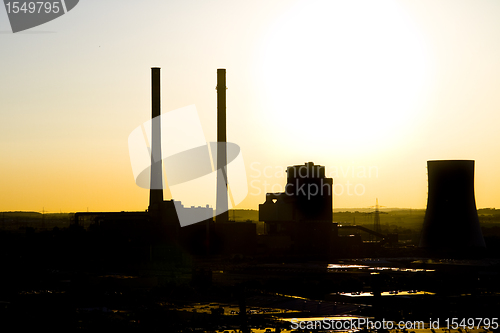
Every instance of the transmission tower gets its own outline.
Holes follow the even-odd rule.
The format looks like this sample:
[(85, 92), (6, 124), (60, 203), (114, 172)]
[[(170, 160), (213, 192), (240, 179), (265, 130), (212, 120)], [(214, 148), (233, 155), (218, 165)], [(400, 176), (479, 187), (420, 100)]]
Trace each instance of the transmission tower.
[(378, 202), (378, 198), (376, 198), (376, 205), (374, 206), (370, 206), (375, 208), (374, 217), (374, 231), (381, 233), (380, 218), (380, 212), (379, 208), (382, 207), (386, 207), (384, 206), (379, 206)]

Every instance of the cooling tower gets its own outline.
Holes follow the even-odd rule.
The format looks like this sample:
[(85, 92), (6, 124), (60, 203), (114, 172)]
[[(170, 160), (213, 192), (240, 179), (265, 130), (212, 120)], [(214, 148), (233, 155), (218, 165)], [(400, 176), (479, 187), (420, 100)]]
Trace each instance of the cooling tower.
[(480, 227), (476, 208), (474, 190), (474, 160), (438, 160), (427, 162), (428, 174), (428, 202), (420, 242), (420, 247), (433, 250), (466, 252), (474, 249), (485, 248), (485, 244)]

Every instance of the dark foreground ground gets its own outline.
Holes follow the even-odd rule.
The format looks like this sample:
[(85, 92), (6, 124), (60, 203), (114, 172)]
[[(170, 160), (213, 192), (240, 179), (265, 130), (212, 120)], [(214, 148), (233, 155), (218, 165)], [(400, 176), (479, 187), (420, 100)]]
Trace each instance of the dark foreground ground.
[[(438, 331), (463, 332), (482, 332), (495, 329), (500, 317), (500, 250), (496, 214), (484, 215), (483, 233), (488, 247), (486, 252), (474, 255), (432, 257), (415, 249), (416, 229), (424, 214), (403, 211), (389, 214), (387, 230), (400, 232), (401, 248), (375, 248), (372, 242), (346, 256), (347, 251), (329, 258), (274, 256), (263, 254), (255, 256), (228, 255), (208, 256), (191, 256), (178, 246), (169, 243), (149, 248), (130, 246), (125, 239), (111, 243), (99, 239), (87, 232), (72, 232), (63, 226), (55, 228), (47, 220), (44, 232), (24, 225), (24, 229), (14, 228), (0, 232), (0, 324), (1, 332), (35, 332), (47, 329), (51, 332), (244, 332), (287, 331), (300, 321), (337, 320), (348, 318), (363, 318), (378, 322), (425, 322), (426, 327), (406, 330), (415, 333)], [(335, 215), (346, 223), (352, 220), (357, 224), (370, 226), (369, 213), (344, 212)], [(432, 328), (427, 325), (439, 319), (439, 328)], [(304, 324), (302, 331), (318, 331)], [(404, 220), (408, 229), (397, 225)]]
[(16, 328), (11, 332), (34, 332), (46, 328), (53, 332), (175, 332), (256, 331), (263, 328), (275, 331), (290, 329), (292, 318), (330, 318), (349, 315), (376, 320), (405, 321), (425, 321), (440, 319), (442, 325), (449, 319), (486, 318), (492, 320), (499, 317), (500, 301), (500, 260), (484, 255), (480, 258), (430, 259), (412, 255), (412, 250), (401, 251), (399, 256), (392, 250), (385, 253), (394, 255), (378, 258), (336, 258), (329, 260), (316, 261), (312, 258), (287, 258), (224, 256), (192, 257), (173, 245), (156, 250), (149, 261), (136, 261), (131, 251), (126, 255), (106, 255), (87, 242), (67, 239), (64, 243), (2, 233), (2, 271), (0, 279), (0, 312), (2, 325)]

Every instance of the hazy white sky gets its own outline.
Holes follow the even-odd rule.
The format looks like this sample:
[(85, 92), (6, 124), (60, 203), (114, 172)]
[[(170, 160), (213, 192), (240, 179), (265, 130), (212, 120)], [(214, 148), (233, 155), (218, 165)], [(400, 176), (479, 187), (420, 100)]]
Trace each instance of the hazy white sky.
[(4, 6), (0, 11), (0, 210), (91, 211), (145, 210), (148, 204), (148, 191), (135, 185), (128, 153), (127, 140), (130, 132), (150, 117), (150, 67), (162, 67), (162, 111), (166, 112), (192, 104), (196, 105), (207, 141), (216, 141), (216, 69), (227, 69), (227, 98), (228, 140), (241, 146), (249, 182), (249, 195), (237, 208), (255, 208), (265, 200), (265, 192), (284, 189), (286, 166), (312, 161), (325, 167), (336, 183), (335, 207), (365, 207), (374, 205), (376, 197), (383, 206), (425, 208), (427, 195), (426, 161), (432, 159), (474, 159), (476, 163), (476, 201), (478, 207), (499, 207), (500, 166), (500, 1), (480, 1), (304, 1), (176, 1), (82, 0), (74, 9), (58, 19), (24, 32), (12, 34)]

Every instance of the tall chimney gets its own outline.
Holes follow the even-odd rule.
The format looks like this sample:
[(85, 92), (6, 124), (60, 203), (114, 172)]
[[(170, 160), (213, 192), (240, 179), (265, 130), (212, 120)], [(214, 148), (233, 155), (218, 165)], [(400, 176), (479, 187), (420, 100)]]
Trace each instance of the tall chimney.
[(465, 252), (475, 249), (485, 248), (485, 244), (479, 223), (476, 207), (474, 191), (474, 160), (438, 160), (427, 162), (428, 172), (428, 199), (420, 243), (420, 247), (441, 252)]
[(218, 140), (217, 149), (217, 175), (216, 222), (227, 222), (229, 218), (227, 188), (227, 171), (226, 166), (227, 162), (226, 135), (226, 69), (217, 69), (217, 142)]
[(161, 147), (160, 99), (160, 68), (152, 68), (152, 122), (151, 137), (152, 135), (151, 144), (151, 166), (150, 189), (150, 199), (149, 210), (151, 211), (158, 212), (163, 198), (162, 164)]

